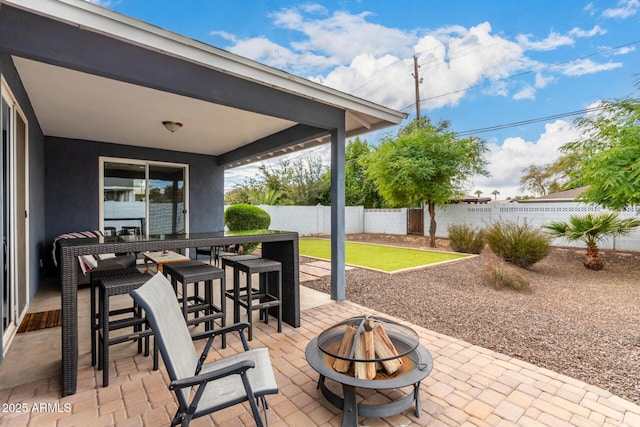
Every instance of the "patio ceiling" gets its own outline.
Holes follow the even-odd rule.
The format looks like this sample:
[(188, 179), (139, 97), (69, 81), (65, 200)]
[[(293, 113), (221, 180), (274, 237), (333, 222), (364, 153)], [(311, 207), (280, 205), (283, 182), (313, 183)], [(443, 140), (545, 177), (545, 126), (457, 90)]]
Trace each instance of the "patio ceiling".
[[(406, 115), (255, 62), (205, 44), (127, 17), (83, 0), (60, 0), (56, 1), (0, 0), (0, 46), (10, 53), (44, 134), (51, 136), (172, 150), (217, 156), (220, 164), (229, 167), (275, 155), (328, 142), (331, 130), (343, 124), (348, 137), (400, 123)], [(170, 133), (161, 124), (166, 120), (181, 122), (185, 125), (178, 132)]]
[[(297, 124), (291, 121), (221, 105), (167, 92), (22, 58), (14, 57), (14, 62), (31, 101), (44, 134), (50, 136), (97, 141), (218, 156)], [(183, 128), (172, 134), (161, 124), (164, 119), (183, 123)]]

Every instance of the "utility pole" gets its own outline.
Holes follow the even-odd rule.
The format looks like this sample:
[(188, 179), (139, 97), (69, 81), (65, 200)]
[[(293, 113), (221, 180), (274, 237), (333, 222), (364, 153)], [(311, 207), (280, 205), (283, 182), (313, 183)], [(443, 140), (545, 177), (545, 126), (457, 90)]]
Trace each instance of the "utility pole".
[(413, 58), (414, 62), (414, 71), (413, 75), (415, 83), (416, 113), (416, 120), (420, 120), (420, 103), (419, 84), (422, 83), (422, 78), (419, 77), (418, 69), (419, 69), (417, 58), (414, 54)]

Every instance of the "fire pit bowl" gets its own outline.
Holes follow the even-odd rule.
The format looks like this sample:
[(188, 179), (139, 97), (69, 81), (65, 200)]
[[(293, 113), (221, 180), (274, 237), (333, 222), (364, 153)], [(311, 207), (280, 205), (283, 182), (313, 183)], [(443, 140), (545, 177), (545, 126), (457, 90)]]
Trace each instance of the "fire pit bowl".
[[(305, 356), (311, 367), (319, 373), (318, 387), (324, 396), (332, 405), (343, 410), (343, 426), (358, 426), (358, 416), (371, 417), (384, 417), (401, 413), (415, 402), (416, 416), (420, 417), (419, 385), (422, 380), (428, 376), (433, 367), (433, 360), (429, 352), (420, 344), (418, 335), (413, 329), (389, 319), (370, 316), (359, 316), (341, 322), (324, 331), (307, 345)], [(404, 387), (413, 387), (406, 396), (388, 403), (374, 404), (357, 403), (356, 395), (357, 387), (376, 390), (397, 389)], [(343, 395), (339, 396), (324, 385), (326, 379), (334, 381), (342, 386)]]

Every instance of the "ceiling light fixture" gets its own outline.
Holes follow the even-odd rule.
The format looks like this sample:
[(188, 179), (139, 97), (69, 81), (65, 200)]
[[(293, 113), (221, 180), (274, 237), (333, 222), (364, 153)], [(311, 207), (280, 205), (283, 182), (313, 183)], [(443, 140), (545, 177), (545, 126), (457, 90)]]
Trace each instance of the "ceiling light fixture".
[(169, 121), (163, 121), (162, 123), (168, 131), (172, 132), (173, 133), (181, 129), (183, 125), (183, 124), (179, 122)]

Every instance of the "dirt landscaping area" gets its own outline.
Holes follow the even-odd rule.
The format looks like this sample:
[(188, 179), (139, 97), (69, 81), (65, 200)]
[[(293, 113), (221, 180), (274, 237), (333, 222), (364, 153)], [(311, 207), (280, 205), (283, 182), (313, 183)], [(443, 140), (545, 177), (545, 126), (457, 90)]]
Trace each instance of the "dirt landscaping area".
[[(640, 285), (640, 253), (604, 252), (604, 268), (601, 272), (588, 270), (581, 265), (585, 250), (554, 248), (549, 256), (527, 270), (519, 269), (530, 282), (531, 291), (523, 292), (493, 288), (484, 277), (485, 267), (495, 256), (487, 247), (479, 257), (453, 264), (430, 267), (424, 270), (393, 275), (360, 269), (346, 271), (346, 298), (351, 301), (406, 320), (417, 325), (547, 368), (608, 390), (621, 397), (640, 404)], [(358, 234), (346, 236), (348, 240), (428, 249), (428, 237), (411, 236)], [(329, 293), (330, 277), (324, 277), (303, 285)], [(447, 239), (439, 239), (436, 250), (450, 250)], [(301, 257), (302, 264), (312, 260)]]

